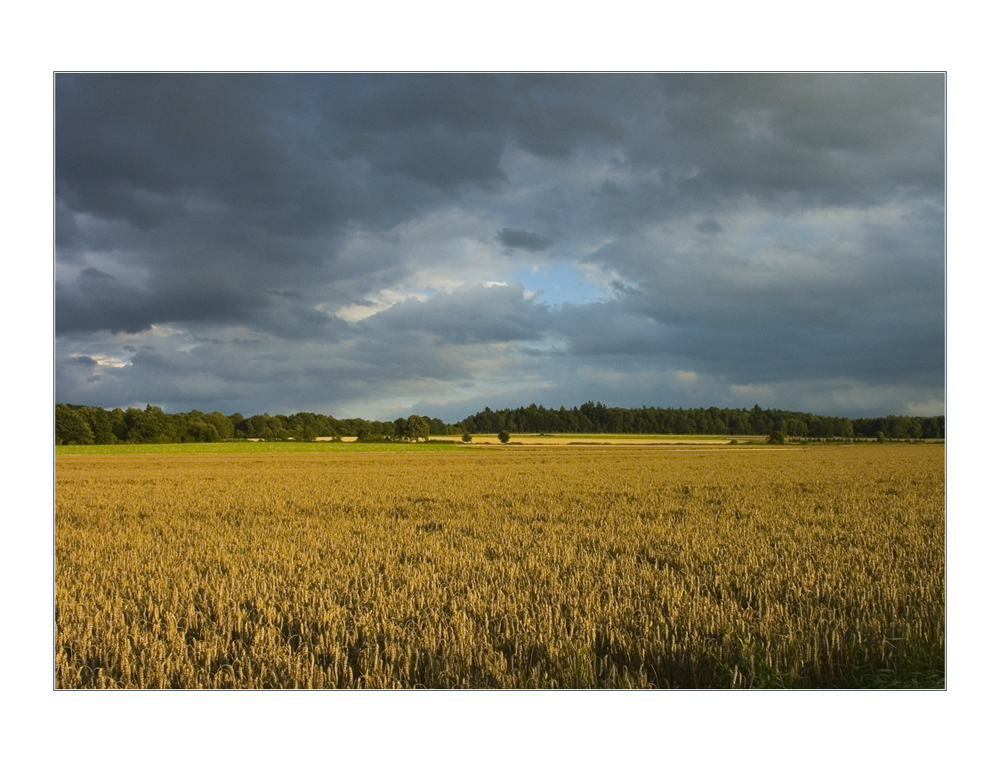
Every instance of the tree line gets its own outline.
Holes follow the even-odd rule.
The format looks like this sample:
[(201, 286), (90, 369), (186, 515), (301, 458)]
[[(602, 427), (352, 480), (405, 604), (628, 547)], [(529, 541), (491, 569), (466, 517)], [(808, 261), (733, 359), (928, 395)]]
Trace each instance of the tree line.
[(413, 415), (393, 421), (370, 421), (362, 419), (337, 419), (327, 415), (303, 412), (292, 415), (259, 414), (246, 417), (239, 413), (227, 415), (217, 411), (209, 413), (195, 410), (185, 413), (166, 414), (160, 407), (148, 405), (143, 409), (130, 407), (124, 410), (64, 404), (56, 404), (55, 409), (55, 444), (171, 443), (208, 442), (238, 439), (313, 441), (318, 438), (340, 439), (344, 437), (357, 437), (359, 441), (418, 440), (434, 435), (461, 434), (463, 429), (445, 423), (439, 419)]
[(460, 422), (458, 426), (471, 433), (489, 433), (505, 430), (512, 432), (565, 433), (674, 434), (765, 435), (777, 432), (785, 436), (805, 438), (877, 438), (880, 432), (886, 438), (900, 439), (944, 438), (945, 416), (927, 417), (897, 416), (854, 419), (780, 410), (765, 410), (756, 405), (751, 409), (702, 408), (682, 409), (645, 407), (638, 409), (607, 407), (599, 403), (588, 402), (578, 407), (550, 409), (535, 405), (494, 411), (488, 407)]
[(924, 417), (898, 416), (853, 419), (779, 410), (707, 408), (682, 409), (645, 407), (637, 409), (607, 407), (599, 403), (588, 402), (578, 407), (551, 409), (535, 405), (494, 411), (488, 407), (453, 425), (439, 419), (415, 415), (390, 421), (370, 421), (358, 418), (338, 419), (322, 414), (302, 412), (291, 415), (258, 414), (251, 416), (197, 411), (167, 414), (158, 406), (109, 410), (98, 407), (62, 404), (55, 405), (55, 444), (178, 443), (245, 439), (310, 441), (319, 438), (357, 437), (359, 441), (418, 440), (440, 435), (512, 433), (582, 433), (768, 435), (821, 439), (842, 438), (937, 439), (945, 437), (945, 416)]

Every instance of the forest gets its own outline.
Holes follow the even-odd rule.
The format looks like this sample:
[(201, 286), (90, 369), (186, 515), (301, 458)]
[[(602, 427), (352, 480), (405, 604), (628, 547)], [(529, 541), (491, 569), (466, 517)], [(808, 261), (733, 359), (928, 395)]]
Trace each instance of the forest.
[[(492, 410), (487, 408), (451, 425), (438, 418), (419, 416), (427, 428), (420, 427), (423, 437), (430, 436), (507, 432), (514, 433), (570, 433), (763, 435), (777, 432), (789, 437), (816, 439), (883, 438), (890, 439), (942, 439), (945, 435), (945, 416), (922, 417), (893, 415), (854, 419), (780, 410), (709, 408), (680, 409), (668, 408), (616, 408), (588, 401), (578, 407), (553, 409), (534, 405), (514, 409)], [(322, 414), (301, 412), (290, 415), (257, 414), (250, 416), (193, 410), (186, 413), (166, 413), (158, 406), (109, 410), (99, 407), (64, 404), (55, 404), (54, 428), (56, 445), (83, 444), (214, 442), (233, 439), (293, 440), (310, 441), (319, 438), (357, 437), (361, 441), (413, 438), (413, 416), (392, 421), (370, 421), (358, 418), (338, 419)]]
[(756, 405), (751, 409), (697, 408), (692, 409), (652, 408), (631, 409), (607, 407), (599, 403), (588, 402), (576, 408), (553, 410), (533, 405), (510, 410), (492, 411), (488, 408), (465, 419), (457, 425), (471, 433), (485, 433), (505, 430), (513, 432), (567, 433), (675, 434), (762, 435), (777, 432), (791, 437), (814, 438), (875, 438), (881, 431), (886, 438), (899, 439), (944, 438), (944, 416), (930, 417), (893, 416), (854, 419), (780, 410), (765, 410)]

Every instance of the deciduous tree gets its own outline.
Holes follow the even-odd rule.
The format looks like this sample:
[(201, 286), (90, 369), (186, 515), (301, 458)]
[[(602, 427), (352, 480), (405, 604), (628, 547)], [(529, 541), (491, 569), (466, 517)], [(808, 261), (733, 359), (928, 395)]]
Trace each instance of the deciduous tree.
[(429, 436), (429, 423), (422, 417), (413, 413), (407, 420), (405, 432), (405, 438), (413, 441), (426, 440)]

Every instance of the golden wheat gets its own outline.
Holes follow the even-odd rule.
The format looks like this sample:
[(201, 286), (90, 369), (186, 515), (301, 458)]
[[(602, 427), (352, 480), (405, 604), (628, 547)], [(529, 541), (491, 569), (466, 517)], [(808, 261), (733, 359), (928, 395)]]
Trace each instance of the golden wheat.
[(130, 455), (58, 457), (56, 464), (55, 559), (55, 685), (60, 688), (595, 687), (851, 686), (859, 676), (944, 679), (944, 448), (930, 445), (790, 448), (698, 452), (626, 447), (578, 451), (514, 448), (454, 453), (140, 456)]

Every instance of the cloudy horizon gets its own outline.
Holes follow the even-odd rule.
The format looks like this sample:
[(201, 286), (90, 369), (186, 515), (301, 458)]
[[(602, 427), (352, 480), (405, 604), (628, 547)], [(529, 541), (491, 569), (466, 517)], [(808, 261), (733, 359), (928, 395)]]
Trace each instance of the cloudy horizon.
[(574, 406), (591, 399), (614, 407), (765, 407), (853, 417), (944, 414), (945, 336), (945, 76), (934, 74), (214, 75), (58, 74), (55, 78), (55, 401), (113, 408), (153, 403), (168, 412), (315, 413), (389, 421), (416, 412), (453, 423), (485, 407)]

